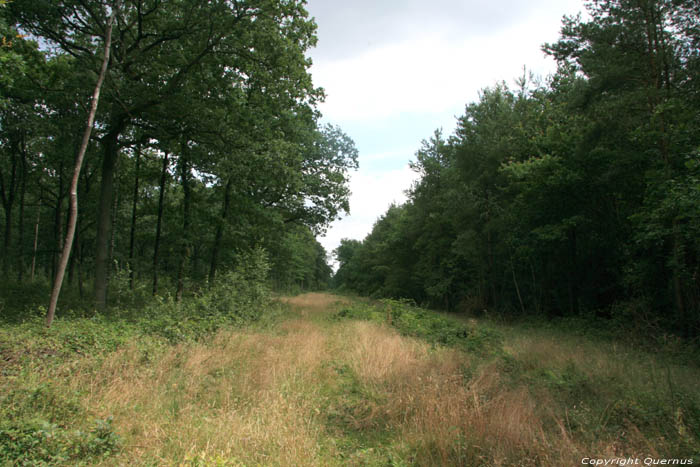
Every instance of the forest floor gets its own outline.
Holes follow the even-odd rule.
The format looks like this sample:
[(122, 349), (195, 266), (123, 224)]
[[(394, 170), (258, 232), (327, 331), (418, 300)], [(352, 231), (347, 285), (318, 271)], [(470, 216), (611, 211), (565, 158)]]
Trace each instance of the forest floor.
[[(342, 317), (341, 309), (360, 305), (353, 300), (328, 294), (310, 293), (281, 299), (287, 306), (278, 318), (264, 325), (222, 330), (206, 340), (150, 348), (134, 342), (98, 358), (86, 355), (60, 362), (48, 369), (14, 377), (14, 384), (34, 387), (26, 403), (45, 404), (48, 410), (70, 412), (75, 404), (98, 419), (108, 420), (119, 440), (107, 457), (93, 457), (85, 463), (105, 465), (472, 465), (577, 465), (597, 459), (633, 458), (643, 465), (647, 458), (700, 461), (698, 419), (700, 370), (693, 366), (671, 364), (617, 347), (573, 336), (567, 339), (548, 331), (495, 329), (504, 339), (498, 352), (474, 352), (402, 334), (390, 323)], [(110, 443), (111, 434), (90, 437), (91, 444)], [(481, 326), (471, 319), (468, 326)]]

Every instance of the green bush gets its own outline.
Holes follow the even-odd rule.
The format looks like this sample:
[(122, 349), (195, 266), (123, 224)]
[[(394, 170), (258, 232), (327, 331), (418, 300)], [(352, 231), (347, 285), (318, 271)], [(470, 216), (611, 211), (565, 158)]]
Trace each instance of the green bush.
[(266, 255), (263, 250), (255, 250), (244, 257), (235, 269), (224, 274), (213, 284), (197, 294), (178, 303), (172, 297), (158, 298), (144, 308), (140, 316), (136, 318), (139, 326), (146, 332), (164, 337), (172, 342), (184, 340), (196, 340), (208, 335), (226, 325), (240, 325), (260, 319), (264, 310), (270, 305), (271, 296), (267, 281), (269, 265)]
[(89, 431), (71, 430), (43, 420), (32, 420), (14, 424), (6, 423), (0, 424), (0, 458), (9, 465), (32, 466), (62, 463), (75, 463), (75, 461), (94, 459), (108, 456), (119, 450), (120, 440), (117, 434), (113, 430), (111, 417), (103, 420), (96, 420), (93, 426)]
[(435, 344), (457, 347), (470, 352), (483, 355), (494, 353), (498, 354), (502, 353), (501, 347), (502, 337), (497, 331), (481, 325), (463, 323), (426, 309), (415, 306), (411, 301), (401, 300), (384, 299), (378, 307), (368, 304), (354, 303), (343, 308), (336, 314), (340, 318), (360, 319), (386, 323), (397, 329), (401, 334), (421, 338)]

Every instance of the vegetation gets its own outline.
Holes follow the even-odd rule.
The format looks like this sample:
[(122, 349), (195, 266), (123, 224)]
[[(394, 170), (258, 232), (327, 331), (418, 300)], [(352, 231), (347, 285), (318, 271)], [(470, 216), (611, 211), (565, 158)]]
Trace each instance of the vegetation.
[[(17, 0), (0, 5), (0, 34), (13, 39), (1, 47), (0, 146), (0, 198), (3, 210), (0, 263), (4, 276), (21, 282), (60, 278), (59, 255), (66, 241), (75, 243), (67, 268), (69, 286), (91, 297), (101, 311), (109, 304), (107, 292), (119, 271), (128, 270), (131, 288), (149, 279), (153, 295), (172, 289), (178, 298), (216, 280), (219, 273), (232, 269), (238, 258), (259, 247), (272, 253), (272, 275), (280, 287), (319, 287), (328, 282), (331, 271), (315, 236), (348, 208), (348, 172), (357, 166), (357, 152), (352, 141), (338, 127), (320, 124), (317, 105), (323, 98), (323, 90), (313, 86), (305, 53), (315, 42), (315, 25), (300, 2), (152, 1), (85, 2)], [(76, 159), (88, 112), (103, 57), (109, 60), (84, 164)], [(71, 176), (75, 177), (79, 204), (74, 241), (68, 220)], [(114, 18), (112, 44), (106, 40), (108, 18)]]
[[(24, 312), (15, 316), (7, 315), (0, 328), (0, 457), (6, 465), (73, 465), (98, 462), (121, 451), (124, 434), (115, 429), (113, 415), (102, 415), (103, 410), (90, 404), (96, 387), (109, 391), (113, 390), (107, 372), (119, 378), (126, 377), (127, 369), (121, 364), (140, 366), (166, 355), (183, 343), (209, 339), (220, 330), (254, 323), (262, 327), (275, 316), (267, 283), (267, 261), (259, 251), (256, 256), (249, 257), (214, 286), (178, 303), (171, 297), (164, 299), (153, 299), (135, 308), (125, 308), (103, 315), (76, 310), (69, 312), (50, 329), (44, 327), (43, 308), (33, 305), (34, 313)], [(125, 354), (136, 360), (109, 366), (114, 357)], [(132, 374), (133, 378), (146, 378), (146, 374)]]
[(559, 41), (543, 47), (559, 64), (558, 71), (543, 84), (523, 75), (515, 90), (502, 83), (483, 91), (478, 102), (468, 104), (454, 134), (446, 138), (439, 130), (417, 153), (413, 168), (420, 176), (404, 205), (390, 207), (363, 241), (344, 240), (335, 253), (341, 266), (335, 278), (338, 287), (377, 297), (406, 298), (435, 307), (479, 313), (504, 312), (521, 316), (613, 318), (609, 325), (631, 324), (648, 336), (670, 333), (693, 339), (700, 335), (700, 137), (700, 89), (695, 78), (700, 64), (697, 2), (675, 1), (589, 1), (589, 19), (566, 18)]
[(676, 354), (655, 354), (608, 339), (578, 335), (565, 328), (544, 328), (441, 315), (397, 301), (375, 302), (316, 293), (301, 295), (263, 306), (266, 297), (252, 296), (255, 280), (246, 288), (224, 287), (215, 293), (234, 302), (252, 304), (240, 313), (223, 313), (181, 324), (176, 331), (168, 323), (182, 323), (186, 308), (193, 317), (213, 304), (206, 298), (186, 298), (180, 303), (152, 303), (141, 317), (64, 317), (47, 330), (40, 315), (20, 323), (4, 323), (0, 331), (2, 361), (0, 368), (0, 454), (6, 465), (365, 465), (575, 465), (587, 456), (696, 459), (700, 456), (700, 396), (697, 365), (679, 364)]
[[(413, 167), (420, 175), (404, 205), (390, 207), (363, 241), (345, 239), (334, 252), (341, 266), (334, 276), (316, 236), (349, 208), (348, 172), (357, 167), (357, 149), (338, 126), (319, 124), (323, 90), (313, 85), (306, 54), (317, 38), (303, 0), (208, 0), (0, 0), (0, 362), (0, 465), (464, 465), (468, 466), (577, 465), (587, 458), (700, 461), (700, 241), (700, 13), (696, 0), (591, 0), (588, 19), (565, 18), (560, 40), (543, 48), (560, 66), (545, 83), (524, 75), (515, 89), (499, 83), (467, 106), (454, 135), (435, 134), (417, 153)], [(54, 301), (46, 309), (51, 284), (62, 285), (64, 268), (68, 279), (53, 323)], [(300, 292), (331, 286), (371, 298)]]

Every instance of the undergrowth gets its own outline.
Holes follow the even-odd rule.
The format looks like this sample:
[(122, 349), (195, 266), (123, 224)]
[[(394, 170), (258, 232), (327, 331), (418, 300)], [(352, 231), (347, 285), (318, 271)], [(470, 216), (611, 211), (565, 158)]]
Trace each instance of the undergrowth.
[(383, 299), (377, 304), (359, 301), (355, 301), (342, 308), (336, 315), (339, 318), (362, 319), (387, 324), (395, 328), (403, 335), (421, 338), (431, 343), (456, 347), (483, 356), (502, 352), (502, 335), (494, 329), (482, 324), (477, 325), (476, 321), (461, 322), (417, 306), (406, 300)]
[(273, 309), (266, 280), (268, 265), (264, 256), (258, 255), (243, 262), (241, 267), (222, 276), (214, 285), (178, 302), (169, 296), (154, 298), (142, 306), (113, 308), (102, 314), (79, 307), (61, 311), (50, 329), (44, 325), (45, 307), (27, 305), (35, 296), (21, 297), (24, 288), (4, 295), (0, 329), (0, 465), (74, 465), (96, 462), (120, 451), (122, 441), (113, 429), (111, 414), (95, 413), (85, 406), (84, 401), (91, 389), (68, 387), (61, 382), (75, 374), (96, 372), (108, 356), (123, 348), (133, 347), (140, 364), (160, 357), (177, 343), (201, 341), (223, 328), (239, 327), (252, 323), (265, 324), (270, 318), (262, 313)]
[(178, 303), (166, 296), (140, 307), (122, 307), (105, 314), (63, 313), (49, 330), (43, 326), (43, 309), (34, 308), (22, 319), (0, 325), (0, 465), (457, 465), (474, 466), (577, 465), (584, 457), (613, 459), (627, 457), (700, 460), (700, 394), (698, 369), (618, 342), (595, 339), (557, 327), (516, 325), (456, 317), (426, 310), (404, 301), (350, 300), (327, 294), (308, 294), (279, 300), (287, 305), (271, 303), (261, 273), (238, 270), (208, 289)]

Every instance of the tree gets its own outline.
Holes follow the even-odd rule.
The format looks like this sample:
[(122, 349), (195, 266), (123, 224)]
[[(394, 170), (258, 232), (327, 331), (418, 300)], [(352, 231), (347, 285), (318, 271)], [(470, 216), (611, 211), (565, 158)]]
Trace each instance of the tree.
[(73, 242), (76, 228), (78, 211), (78, 200), (77, 193), (80, 173), (92, 130), (99, 101), (100, 92), (107, 70), (110, 55), (113, 23), (119, 8), (117, 3), (112, 8), (111, 14), (107, 24), (104, 41), (104, 52), (100, 70), (91, 101), (91, 106), (81, 144), (77, 154), (70, 187), (70, 214), (66, 236), (47, 312), (46, 323), (47, 327), (51, 325), (55, 314), (56, 307)]
[[(153, 1), (125, 1), (115, 23), (115, 41), (112, 47), (114, 65), (105, 84), (104, 98), (106, 105), (100, 115), (100, 139), (103, 149), (96, 243), (95, 300), (98, 307), (104, 307), (106, 300), (111, 214), (119, 150), (131, 143), (123, 137), (132, 125), (144, 123), (154, 127), (178, 129), (169, 122), (179, 119), (193, 121), (206, 116), (202, 106), (191, 107), (204, 93), (203, 84), (228, 82), (228, 88), (260, 87), (274, 89), (280, 105), (295, 112), (314, 105), (322, 93), (313, 87), (307, 71), (309, 64), (303, 52), (315, 42), (313, 22), (309, 20), (301, 2), (219, 1), (202, 3), (191, 0), (166, 2)], [(94, 55), (91, 45), (104, 34), (106, 19), (104, 11), (92, 4), (71, 0), (58, 2), (17, 0), (10, 5), (14, 17), (25, 30), (55, 45), (84, 64), (92, 63)], [(166, 114), (167, 109), (176, 109), (175, 113)]]

